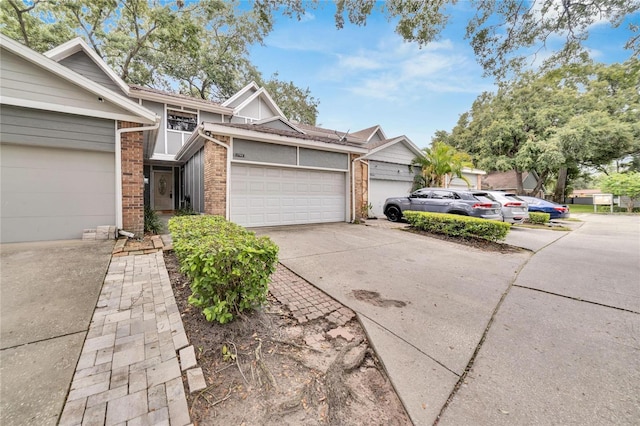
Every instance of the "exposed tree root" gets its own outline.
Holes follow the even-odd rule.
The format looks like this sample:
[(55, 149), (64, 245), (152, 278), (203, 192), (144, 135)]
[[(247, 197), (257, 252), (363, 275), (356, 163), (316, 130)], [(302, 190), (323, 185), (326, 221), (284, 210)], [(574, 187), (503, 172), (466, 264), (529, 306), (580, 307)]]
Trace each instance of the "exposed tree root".
[[(262, 345), (262, 340), (259, 338), (256, 339), (260, 342), (255, 350), (255, 354), (256, 362), (260, 372), (266, 377), (268, 383), (273, 389), (277, 391), (277, 384), (275, 378), (271, 372), (262, 359), (261, 351)], [(258, 380), (261, 385), (260, 375), (258, 373)]]
[(345, 418), (341, 415), (341, 411), (349, 404), (349, 398), (357, 399), (347, 384), (344, 376), (345, 372), (351, 371), (359, 366), (362, 362), (366, 353), (366, 348), (359, 353), (357, 357), (346, 366), (344, 360), (348, 352), (357, 347), (363, 342), (363, 338), (358, 338), (342, 348), (325, 373), (325, 385), (328, 408), (328, 416), (329, 424), (339, 424), (341, 420)]

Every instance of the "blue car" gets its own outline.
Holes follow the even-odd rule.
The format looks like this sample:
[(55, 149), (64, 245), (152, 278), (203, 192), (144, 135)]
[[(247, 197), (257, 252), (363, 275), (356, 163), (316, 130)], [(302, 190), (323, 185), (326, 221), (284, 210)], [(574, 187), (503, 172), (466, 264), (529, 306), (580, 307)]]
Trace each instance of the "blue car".
[(539, 198), (527, 196), (517, 196), (522, 199), (528, 203), (528, 212), (537, 212), (546, 213), (550, 214), (550, 219), (557, 219), (568, 218), (570, 213), (568, 206), (559, 204)]

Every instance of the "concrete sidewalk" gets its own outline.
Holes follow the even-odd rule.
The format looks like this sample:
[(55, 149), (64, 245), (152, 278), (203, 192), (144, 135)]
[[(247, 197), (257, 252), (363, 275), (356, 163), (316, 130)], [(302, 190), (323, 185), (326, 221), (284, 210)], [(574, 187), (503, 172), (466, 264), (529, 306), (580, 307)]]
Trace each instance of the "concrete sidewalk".
[[(535, 424), (572, 423), (637, 424), (640, 418), (640, 362), (637, 333), (640, 327), (640, 288), (637, 278), (640, 274), (640, 229), (636, 216), (585, 217), (586, 222), (570, 233), (550, 230), (516, 229), (507, 242), (532, 250), (520, 253), (487, 252), (384, 227), (337, 224), (261, 229), (257, 233), (269, 235), (280, 247), (280, 261), (291, 270), (356, 312), (415, 425), (444, 424)], [(374, 305), (362, 293), (377, 299)]]
[(1, 312), (0, 391), (0, 424), (24, 424), (55, 425), (61, 412), (110, 260), (114, 241), (98, 241), (88, 242), (76, 240), (47, 242), (4, 244), (0, 246), (1, 258), (0, 275), (1, 287), (0, 308)]

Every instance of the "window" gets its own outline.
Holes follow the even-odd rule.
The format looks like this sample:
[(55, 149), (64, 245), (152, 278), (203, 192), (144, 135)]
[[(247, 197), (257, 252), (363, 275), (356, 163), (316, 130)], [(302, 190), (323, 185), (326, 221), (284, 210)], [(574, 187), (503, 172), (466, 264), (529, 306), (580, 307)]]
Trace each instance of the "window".
[(431, 198), (436, 199), (456, 199), (456, 195), (450, 191), (433, 191), (431, 197)]
[(167, 129), (185, 132), (192, 132), (196, 128), (197, 124), (197, 114), (195, 113), (167, 109)]

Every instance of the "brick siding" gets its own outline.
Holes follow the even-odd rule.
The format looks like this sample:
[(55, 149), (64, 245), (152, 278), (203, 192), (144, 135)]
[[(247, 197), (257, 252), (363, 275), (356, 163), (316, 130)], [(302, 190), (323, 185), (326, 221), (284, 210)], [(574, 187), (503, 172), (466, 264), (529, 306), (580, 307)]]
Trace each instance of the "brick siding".
[[(211, 141), (206, 140), (204, 146), (204, 209), (206, 214), (226, 216), (227, 172), (227, 161), (228, 149), (221, 146)], [(214, 135), (212, 137), (228, 146), (230, 145), (230, 141), (229, 137)]]
[[(366, 207), (368, 204), (368, 163), (365, 161), (352, 161), (360, 156), (358, 155), (352, 154), (351, 159), (353, 166), (351, 173), (353, 173), (355, 178), (355, 216), (353, 216), (353, 206), (349, 206), (352, 212), (352, 216), (357, 219), (361, 219), (365, 217)], [(354, 187), (353, 189), (350, 184), (351, 189), (351, 193), (353, 193)]]
[[(123, 229), (133, 233), (137, 236), (142, 236), (144, 232), (144, 184), (143, 161), (143, 131), (136, 132), (126, 132), (121, 134), (121, 155), (122, 191), (122, 205)], [(130, 128), (141, 127), (141, 124), (129, 122), (118, 122), (118, 128)]]

